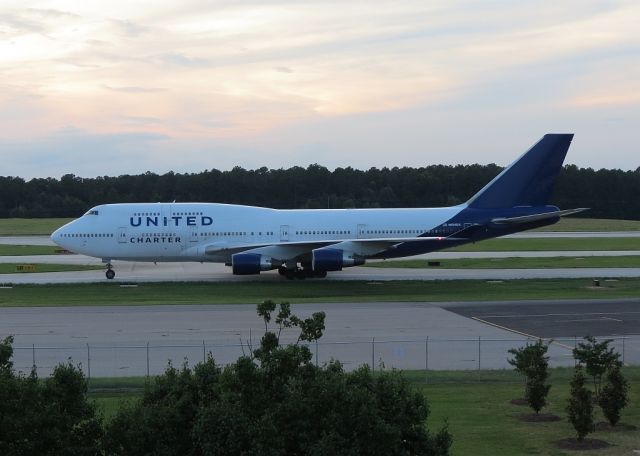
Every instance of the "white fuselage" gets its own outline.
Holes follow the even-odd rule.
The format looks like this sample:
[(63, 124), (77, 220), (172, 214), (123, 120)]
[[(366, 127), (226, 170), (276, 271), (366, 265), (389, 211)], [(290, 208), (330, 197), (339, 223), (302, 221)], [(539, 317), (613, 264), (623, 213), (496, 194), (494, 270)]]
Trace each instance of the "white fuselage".
[(138, 204), (107, 204), (94, 207), (84, 215), (59, 229), (51, 236), (55, 243), (71, 251), (107, 260), (164, 261), (194, 261), (229, 262), (231, 250), (264, 246), (324, 242), (340, 242), (363, 239), (415, 238), (420, 235), (445, 236), (459, 230), (460, 226), (442, 227), (441, 225), (461, 211), (465, 206), (417, 209), (343, 209), (311, 210), (280, 210), (247, 206), (207, 203), (142, 203)]

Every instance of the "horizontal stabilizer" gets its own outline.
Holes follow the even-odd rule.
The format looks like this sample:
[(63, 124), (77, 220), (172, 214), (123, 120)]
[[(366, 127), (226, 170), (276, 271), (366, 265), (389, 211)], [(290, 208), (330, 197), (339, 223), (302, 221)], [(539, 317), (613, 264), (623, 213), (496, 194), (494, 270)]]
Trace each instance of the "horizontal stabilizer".
[(504, 218), (496, 218), (491, 220), (492, 223), (499, 224), (507, 224), (512, 225), (539, 221), (557, 217), (567, 216), (587, 210), (589, 208), (577, 208), (575, 209), (561, 210), (530, 215), (514, 217)]

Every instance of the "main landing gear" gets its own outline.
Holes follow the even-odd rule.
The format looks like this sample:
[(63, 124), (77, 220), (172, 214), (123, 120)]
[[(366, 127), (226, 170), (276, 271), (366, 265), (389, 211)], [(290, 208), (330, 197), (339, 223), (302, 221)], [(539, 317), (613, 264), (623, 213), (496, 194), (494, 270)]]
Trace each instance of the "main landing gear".
[(111, 268), (113, 267), (111, 263), (107, 263), (107, 269), (105, 273), (107, 279), (111, 280), (114, 279), (115, 275), (116, 275), (114, 270)]
[(324, 278), (328, 275), (326, 271), (314, 271), (310, 268), (298, 268), (290, 269), (284, 266), (278, 268), (279, 274), (290, 280), (296, 279), (303, 280), (307, 278)]

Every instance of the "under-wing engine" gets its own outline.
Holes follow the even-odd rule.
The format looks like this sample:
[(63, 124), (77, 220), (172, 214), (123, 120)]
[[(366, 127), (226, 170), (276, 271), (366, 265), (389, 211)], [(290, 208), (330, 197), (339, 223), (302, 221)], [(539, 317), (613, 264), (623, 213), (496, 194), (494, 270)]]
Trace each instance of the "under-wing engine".
[(344, 250), (327, 247), (313, 250), (312, 253), (312, 269), (315, 271), (340, 271), (345, 267), (358, 266), (364, 264), (365, 262), (364, 258), (357, 255), (352, 252), (344, 251)]
[(256, 253), (238, 253), (233, 255), (232, 256), (232, 272), (236, 275), (245, 275), (258, 274), (262, 271), (274, 269), (279, 267), (281, 263), (273, 260), (272, 258)]

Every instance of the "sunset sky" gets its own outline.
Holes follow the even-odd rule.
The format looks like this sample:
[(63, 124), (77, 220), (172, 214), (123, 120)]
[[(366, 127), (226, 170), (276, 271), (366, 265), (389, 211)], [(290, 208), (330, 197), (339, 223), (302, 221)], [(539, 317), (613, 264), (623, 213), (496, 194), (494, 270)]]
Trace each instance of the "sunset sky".
[(211, 169), (306, 166), (314, 162), (328, 167), (421, 166), (432, 164), (487, 163), (508, 164), (547, 132), (576, 133), (567, 161), (581, 166), (636, 169), (640, 162), (640, 1), (411, 1), (226, 1), (182, 0), (39, 1), (1, 2), (0, 8), (0, 175), (53, 178), (69, 173), (87, 177), (153, 171), (196, 172)]

